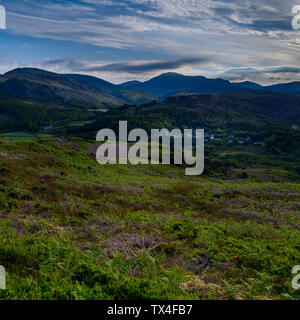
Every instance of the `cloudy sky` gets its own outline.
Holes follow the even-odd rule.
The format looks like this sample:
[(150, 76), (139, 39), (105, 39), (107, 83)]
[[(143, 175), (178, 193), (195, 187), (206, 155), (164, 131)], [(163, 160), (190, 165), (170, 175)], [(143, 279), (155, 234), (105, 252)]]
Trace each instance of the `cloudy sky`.
[(57, 72), (90, 74), (115, 83), (136, 79), (145, 80), (164, 72), (177, 72), (189, 75), (203, 75), (209, 77), (222, 77), (234, 81), (249, 80), (267, 84), (300, 80), (300, 31), (292, 28), (292, 6), (300, 4), (300, 0), (137, 0), (9, 0), (0, 0), (0, 5), (5, 6), (7, 13), (7, 30), (0, 30), (0, 73), (19, 67), (28, 66), (41, 68)]

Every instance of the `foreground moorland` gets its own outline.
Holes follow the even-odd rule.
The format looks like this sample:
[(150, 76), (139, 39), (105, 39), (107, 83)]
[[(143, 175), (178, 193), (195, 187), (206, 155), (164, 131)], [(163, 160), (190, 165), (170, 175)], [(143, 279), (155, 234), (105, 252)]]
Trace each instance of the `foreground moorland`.
[(7, 290), (0, 291), (0, 299), (300, 299), (299, 293), (291, 288), (292, 267), (300, 263), (300, 215), (300, 187), (297, 180), (252, 168), (246, 175), (234, 170), (228, 174), (197, 177), (186, 177), (183, 168), (172, 166), (101, 166), (96, 163), (92, 142), (71, 138), (44, 138), (33, 141), (21, 142), (1, 141), (0, 146), (0, 262), (7, 269)]

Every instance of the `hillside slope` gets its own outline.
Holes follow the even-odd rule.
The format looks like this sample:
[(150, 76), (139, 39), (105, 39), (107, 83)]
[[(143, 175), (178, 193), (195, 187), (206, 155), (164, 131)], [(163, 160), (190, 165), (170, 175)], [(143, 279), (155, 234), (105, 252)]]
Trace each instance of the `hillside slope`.
[(0, 133), (20, 131), (28, 131), (35, 132), (40, 130), (44, 127), (68, 126), (74, 122), (82, 122), (95, 120), (101, 117), (101, 112), (96, 112), (100, 109), (107, 109), (127, 103), (141, 104), (153, 100), (155, 97), (148, 92), (132, 89), (126, 89), (112, 84), (108, 82), (94, 77), (79, 75), (64, 75), (37, 69), (29, 68), (22, 68), (13, 70), (0, 77)]
[(94, 77), (73, 75), (64, 75), (33, 68), (19, 68), (11, 71), (2, 76), (0, 82), (0, 95), (5, 96), (22, 99), (28, 99), (38, 101), (53, 101), (67, 102), (71, 100), (76, 100), (90, 103), (100, 107), (120, 105), (124, 103), (144, 103), (153, 100), (154, 97), (148, 92), (142, 92), (138, 90), (122, 88), (100, 79)]
[(264, 90), (271, 92), (279, 92), (293, 94), (300, 96), (300, 82), (298, 81), (299, 82), (294, 82), (283, 84), (276, 84), (271, 86), (265, 87), (264, 86)]
[(170, 97), (162, 102), (153, 102), (139, 107), (135, 106), (124, 106), (107, 113), (98, 121), (79, 129), (73, 133), (88, 134), (90, 138), (95, 135), (98, 130), (108, 127), (117, 130), (119, 120), (129, 120), (129, 128), (143, 128), (148, 131), (154, 128), (203, 128), (207, 130), (242, 130), (252, 132), (256, 132), (268, 128), (278, 128), (281, 126), (289, 127), (300, 124), (300, 98), (295, 96), (276, 93), (224, 93), (220, 94), (179, 96), (177, 97)]
[(6, 267), (7, 275), (7, 290), (0, 290), (0, 299), (19, 299), (26, 300), (53, 299), (57, 300), (98, 299), (125, 300), (160, 299), (300, 299), (299, 293), (291, 288), (291, 268), (300, 260), (299, 241), (299, 211), (300, 191), (299, 184), (285, 181), (276, 184), (272, 179), (261, 181), (253, 179), (186, 177), (183, 169), (173, 166), (129, 166), (115, 165), (99, 166), (89, 151), (92, 145), (80, 140), (49, 139), (22, 143), (0, 142), (0, 264)]

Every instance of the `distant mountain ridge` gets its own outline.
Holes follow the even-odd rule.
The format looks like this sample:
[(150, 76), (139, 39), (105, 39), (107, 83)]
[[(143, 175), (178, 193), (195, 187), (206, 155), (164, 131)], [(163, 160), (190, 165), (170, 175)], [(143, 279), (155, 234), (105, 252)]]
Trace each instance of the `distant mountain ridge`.
[[(204, 93), (219, 92), (230, 91), (233, 87), (229, 81), (221, 79), (210, 79), (200, 76), (186, 76), (176, 73), (165, 73), (160, 75), (145, 82), (134, 84), (134, 82), (131, 83), (131, 87), (137, 89), (146, 90), (159, 97), (164, 97), (170, 95), (174, 95), (179, 92)], [(234, 87), (235, 90), (240, 91), (240, 88)]]
[(272, 92), (287, 93), (296, 95), (300, 95), (300, 82), (293, 82), (285, 84), (280, 84), (269, 86), (263, 86), (254, 82), (247, 81), (243, 82), (232, 82), (222, 79), (211, 79), (200, 76), (186, 76), (176, 73), (168, 72), (170, 73), (165, 73), (144, 82), (132, 81), (122, 84), (121, 86), (133, 88), (142, 90), (146, 90), (159, 97), (162, 99), (169, 96), (191, 94), (206, 94), (211, 93), (234, 92), (240, 92), (259, 91)]
[(255, 90), (259, 90), (264, 87), (263, 86), (254, 82), (247, 81), (241, 82), (231, 83), (234, 84), (236, 86), (243, 88), (251, 89)]
[(120, 84), (121, 87), (128, 88), (133, 88), (138, 85), (142, 84), (142, 82), (141, 81), (133, 80), (135, 81), (130, 81)]
[(254, 82), (247, 81), (243, 82), (232, 82), (222, 79), (211, 79), (201, 76), (187, 76), (172, 72), (164, 73), (145, 82), (135, 81), (131, 81), (118, 85), (113, 84), (109, 82), (93, 76), (77, 74), (60, 74), (39, 69), (33, 68), (18, 68), (0, 76), (0, 97), (10, 97), (22, 100), (27, 100), (56, 103), (60, 104), (75, 100), (77, 104), (81, 103), (106, 108), (114, 107), (126, 104), (133, 104), (140, 105), (155, 100), (163, 100), (170, 96), (175, 96), (201, 94), (223, 93), (228, 92), (244, 93), (251, 92), (273, 92), (286, 93), (300, 96), (300, 82), (294, 82), (283, 84), (277, 84), (270, 86), (262, 86)]
[(296, 81), (294, 82), (283, 84), (276, 84), (263, 88), (270, 92), (281, 92), (293, 94), (298, 95), (300, 96), (300, 81)]
[(27, 99), (37, 101), (52, 101), (56, 100), (60, 102), (74, 100), (87, 102), (96, 106), (103, 107), (108, 106), (117, 106), (126, 103), (143, 104), (156, 98), (151, 93), (136, 89), (129, 89), (118, 86), (101, 79), (91, 76), (71, 74), (59, 74), (39, 69), (31, 68), (19, 68), (3, 74), (0, 78), (0, 95), (21, 99)]

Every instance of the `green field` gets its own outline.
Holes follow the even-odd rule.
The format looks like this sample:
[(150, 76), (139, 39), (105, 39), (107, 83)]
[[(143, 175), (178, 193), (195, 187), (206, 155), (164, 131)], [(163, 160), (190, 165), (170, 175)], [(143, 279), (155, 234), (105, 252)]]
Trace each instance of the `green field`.
[(26, 132), (8, 132), (10, 133), (6, 133), (0, 134), (0, 140), (13, 141), (31, 141), (37, 139), (49, 137), (51, 137), (51, 135), (45, 134), (38, 134), (40, 133), (34, 134)]

